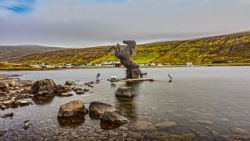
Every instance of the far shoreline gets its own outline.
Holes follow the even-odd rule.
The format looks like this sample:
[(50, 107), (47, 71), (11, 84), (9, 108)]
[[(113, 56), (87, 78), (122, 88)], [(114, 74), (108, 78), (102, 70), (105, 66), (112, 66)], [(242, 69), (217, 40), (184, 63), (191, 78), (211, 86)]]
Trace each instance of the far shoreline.
[[(122, 68), (127, 69), (123, 67), (118, 67), (102, 66), (87, 66), (85, 67), (80, 67), (64, 68), (54, 68), (50, 69), (44, 68), (40, 69), (36, 68), (24, 69), (15, 68), (11, 69), (4, 69), (0, 68), (0, 72), (7, 72), (12, 71), (16, 72), (21, 71), (46, 71), (63, 70), (67, 70), (84, 69), (103, 69), (118, 68)], [(232, 64), (212, 64), (196, 65), (190, 66), (192, 67), (185, 65), (179, 65), (163, 66), (142, 66), (139, 68), (157, 68), (155, 69), (162, 68), (178, 68), (182, 67), (185, 68), (202, 67), (249, 67), (250, 65), (250, 63), (236, 63)]]

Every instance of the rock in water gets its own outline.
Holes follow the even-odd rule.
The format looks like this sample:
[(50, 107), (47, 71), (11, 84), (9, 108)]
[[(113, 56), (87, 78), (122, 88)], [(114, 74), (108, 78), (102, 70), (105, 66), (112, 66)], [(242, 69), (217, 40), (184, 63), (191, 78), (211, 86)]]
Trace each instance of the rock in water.
[(162, 122), (158, 123), (157, 122), (156, 127), (161, 128), (166, 128), (175, 126), (178, 124), (175, 122), (169, 121), (166, 121)]
[(7, 118), (8, 117), (12, 118), (14, 115), (14, 113), (8, 113), (6, 114), (5, 114), (1, 117), (3, 118)]
[(65, 85), (70, 86), (76, 85), (76, 83), (72, 81), (67, 81), (66, 80)]
[(62, 126), (66, 126), (77, 125), (83, 123), (85, 119), (85, 114), (89, 113), (88, 112), (88, 111), (85, 107), (84, 103), (82, 101), (76, 100), (78, 101), (73, 101), (65, 104), (61, 106), (60, 107), (58, 114), (58, 120), (60, 125)]
[(115, 93), (116, 97), (119, 98), (126, 98), (130, 99), (134, 97), (135, 95), (135, 93), (131, 87), (121, 87), (117, 89)]
[(115, 108), (112, 106), (108, 104), (99, 102), (91, 102), (89, 108), (89, 112), (90, 118), (95, 119), (101, 118), (100, 117), (100, 115), (104, 113), (105, 112), (115, 112), (117, 111), (116, 108)]
[(64, 93), (66, 93), (72, 91), (72, 89), (71, 88), (67, 86), (57, 85), (55, 91), (55, 92), (59, 94)]
[(104, 129), (111, 129), (118, 128), (120, 126), (129, 122), (129, 120), (122, 116), (114, 112), (103, 112), (105, 113), (101, 114), (100, 118), (101, 122), (101, 128)]
[(23, 127), (26, 131), (30, 126), (31, 124), (28, 120), (24, 122), (24, 125)]
[(79, 100), (75, 101), (73, 101), (65, 104), (61, 106), (60, 107), (58, 114), (58, 118), (63, 118), (74, 117), (81, 116), (87, 114), (87, 109), (85, 109), (85, 106), (83, 102)]
[(154, 125), (150, 122), (146, 121), (137, 121), (133, 123), (132, 126), (137, 130), (151, 130), (155, 129)]
[(44, 79), (46, 80), (41, 80), (37, 81), (33, 84), (31, 88), (33, 93), (35, 94), (42, 95), (50, 95), (54, 93), (56, 88), (56, 86), (55, 82), (51, 79)]

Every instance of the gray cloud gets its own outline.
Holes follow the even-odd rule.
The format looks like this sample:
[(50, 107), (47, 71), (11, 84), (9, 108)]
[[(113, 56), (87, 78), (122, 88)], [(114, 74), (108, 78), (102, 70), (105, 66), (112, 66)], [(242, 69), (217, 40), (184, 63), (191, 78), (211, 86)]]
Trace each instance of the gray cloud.
[(250, 20), (248, 17), (250, 2), (247, 0), (132, 0), (116, 3), (89, 3), (78, 0), (44, 0), (37, 2), (36, 8), (31, 12), (23, 14), (17, 14), (4, 11), (0, 9), (0, 44), (34, 44), (58, 46), (73, 47), (84, 47), (108, 44), (114, 44), (124, 39), (137, 39), (140, 43), (147, 42), (165, 40), (171, 40), (188, 39), (197, 37), (228, 33), (249, 30)]

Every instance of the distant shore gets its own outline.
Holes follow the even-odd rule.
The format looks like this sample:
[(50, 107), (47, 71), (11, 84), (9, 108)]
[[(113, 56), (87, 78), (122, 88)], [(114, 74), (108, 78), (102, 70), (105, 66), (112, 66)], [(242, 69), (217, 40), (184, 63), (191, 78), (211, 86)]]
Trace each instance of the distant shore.
[[(97, 69), (114, 68), (124, 68), (122, 67), (105, 66), (82, 66), (84, 67), (79, 67), (63, 68), (1, 68), (0, 66), (0, 71), (41, 71), (58, 70), (62, 70), (79, 69)], [(141, 68), (165, 68), (182, 67), (218, 67), (223, 66), (221, 67), (232, 66), (250, 66), (250, 63), (226, 63), (224, 64), (209, 64), (195, 65), (191, 66), (183, 65), (179, 65), (163, 66), (141, 66)], [(0, 74), (0, 78), (5, 76), (7, 75), (4, 75)]]

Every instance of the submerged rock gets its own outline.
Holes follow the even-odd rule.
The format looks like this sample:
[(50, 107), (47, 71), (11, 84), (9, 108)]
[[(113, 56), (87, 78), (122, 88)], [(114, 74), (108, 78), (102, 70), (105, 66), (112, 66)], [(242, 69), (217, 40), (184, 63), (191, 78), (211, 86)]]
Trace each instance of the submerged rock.
[(243, 135), (247, 135), (248, 133), (249, 132), (244, 129), (240, 128), (234, 128), (233, 131), (234, 133)]
[(118, 128), (120, 126), (129, 122), (129, 120), (122, 116), (114, 112), (103, 112), (105, 113), (101, 114), (100, 118), (101, 122), (101, 128), (104, 129), (111, 129)]
[(135, 95), (135, 93), (131, 87), (120, 87), (116, 90), (115, 94), (117, 98), (126, 98), (130, 99), (134, 97)]
[(155, 129), (154, 125), (150, 122), (146, 121), (137, 121), (133, 123), (132, 126), (138, 130), (150, 130)]
[(176, 126), (178, 124), (175, 122), (169, 121), (166, 121), (162, 122), (158, 123), (157, 122), (156, 127), (160, 128), (164, 128)]
[(89, 112), (90, 118), (95, 119), (101, 118), (100, 117), (100, 115), (104, 113), (105, 112), (115, 112), (117, 111), (116, 108), (115, 108), (112, 106), (108, 104), (99, 102), (91, 102), (89, 108)]
[(31, 88), (33, 93), (35, 94), (42, 95), (50, 95), (54, 93), (56, 88), (56, 86), (55, 82), (51, 79), (44, 79), (46, 80), (41, 80), (37, 81), (33, 84)]
[(5, 135), (6, 131), (0, 131), (0, 137)]
[(58, 118), (64, 118), (73, 117), (82, 116), (88, 113), (83, 102), (79, 100), (75, 101), (73, 101), (60, 106), (58, 114)]

